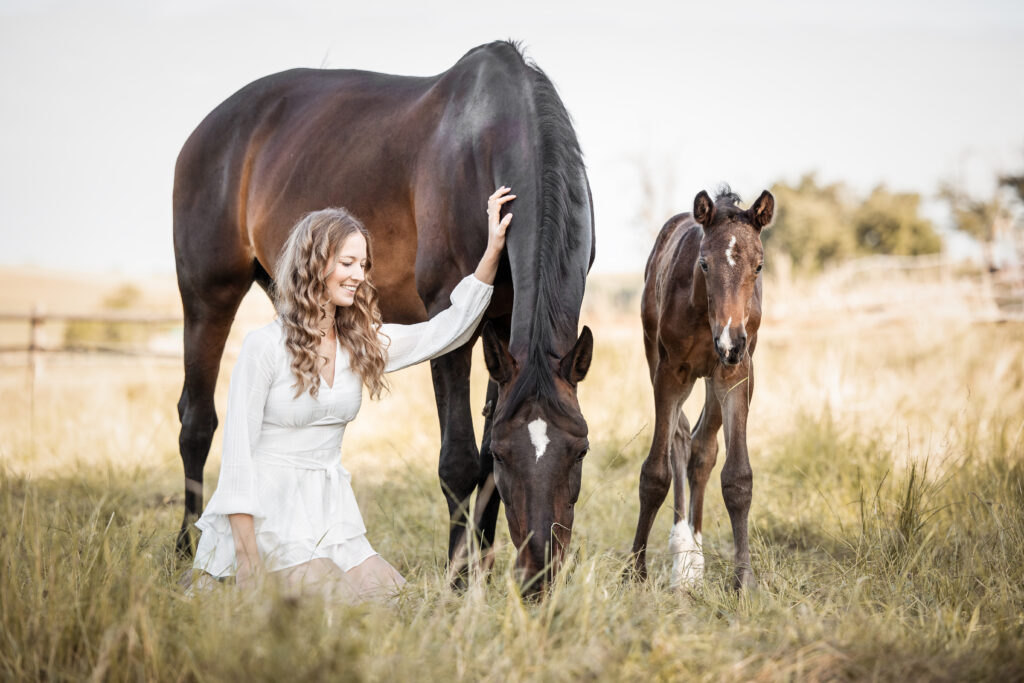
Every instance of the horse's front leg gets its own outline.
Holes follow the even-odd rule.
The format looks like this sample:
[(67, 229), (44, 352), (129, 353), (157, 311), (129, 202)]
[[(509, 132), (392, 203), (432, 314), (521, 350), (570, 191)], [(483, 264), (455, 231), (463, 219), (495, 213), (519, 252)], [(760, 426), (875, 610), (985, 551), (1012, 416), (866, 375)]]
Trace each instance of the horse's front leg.
[(487, 390), (484, 411), (485, 420), (480, 452), (480, 468), (477, 497), (474, 508), (474, 519), (478, 542), (481, 554), (481, 570), (486, 571), (493, 567), (494, 555), (493, 548), (496, 526), (501, 500), (495, 484), (493, 470), (493, 457), (490, 451), (491, 431), (494, 407), (497, 403), (498, 389), (497, 383), (490, 379)]
[(441, 445), (438, 470), (442, 489), (446, 499), (450, 521), (448, 555), (450, 576), (455, 586), (464, 586), (467, 567), (467, 530), (471, 525), (469, 513), (470, 497), (480, 478), (480, 455), (476, 445), (470, 408), (469, 378), (473, 343), (469, 342), (462, 347), (431, 361), (431, 367), (441, 432)]
[(722, 408), (726, 449), (726, 459), (721, 476), (723, 496), (729, 513), (734, 537), (735, 551), (735, 588), (742, 589), (755, 587), (755, 579), (751, 566), (748, 535), (748, 517), (752, 494), (752, 472), (749, 461), (746, 439), (746, 429), (749, 403), (753, 390), (753, 365), (748, 353), (737, 366), (719, 366), (715, 371), (712, 382), (716, 396)]
[(693, 381), (681, 381), (673, 369), (668, 368), (665, 364), (659, 367), (654, 376), (655, 414), (655, 423), (653, 439), (649, 454), (642, 466), (639, 487), (640, 509), (637, 527), (632, 549), (636, 577), (642, 580), (647, 578), (646, 549), (651, 529), (657, 513), (667, 494), (672, 478), (670, 458), (671, 442), (675, 433), (681, 405), (692, 388)]

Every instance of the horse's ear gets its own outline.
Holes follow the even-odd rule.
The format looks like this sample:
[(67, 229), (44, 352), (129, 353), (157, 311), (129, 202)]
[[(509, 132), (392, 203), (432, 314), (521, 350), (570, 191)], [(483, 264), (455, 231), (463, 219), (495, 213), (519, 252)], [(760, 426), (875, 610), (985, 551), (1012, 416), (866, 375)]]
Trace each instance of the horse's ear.
[(693, 209), (693, 217), (695, 221), (702, 225), (705, 229), (709, 228), (714, 219), (715, 213), (715, 207), (713, 202), (707, 192), (702, 190), (695, 197)]
[(593, 336), (588, 326), (584, 326), (578, 339), (572, 350), (560, 360), (560, 370), (563, 377), (574, 386), (584, 379), (589, 369), (591, 363), (593, 350)]
[(751, 207), (749, 211), (753, 218), (754, 225), (759, 231), (770, 224), (773, 218), (775, 203), (773, 195), (768, 190), (764, 190)]
[(506, 344), (500, 339), (491, 322), (487, 320), (482, 329), (483, 349), (485, 364), (492, 379), (500, 385), (506, 384), (512, 377), (516, 369), (516, 363), (513, 357), (509, 354)]

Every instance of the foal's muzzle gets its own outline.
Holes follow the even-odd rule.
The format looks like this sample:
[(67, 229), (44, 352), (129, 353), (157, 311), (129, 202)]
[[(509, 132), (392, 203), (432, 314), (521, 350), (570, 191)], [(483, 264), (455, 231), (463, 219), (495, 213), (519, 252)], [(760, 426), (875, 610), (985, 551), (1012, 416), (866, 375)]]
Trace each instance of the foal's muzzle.
[(747, 339), (745, 333), (731, 336), (725, 332), (715, 339), (715, 349), (718, 356), (722, 363), (730, 366), (737, 365), (742, 359), (745, 352)]

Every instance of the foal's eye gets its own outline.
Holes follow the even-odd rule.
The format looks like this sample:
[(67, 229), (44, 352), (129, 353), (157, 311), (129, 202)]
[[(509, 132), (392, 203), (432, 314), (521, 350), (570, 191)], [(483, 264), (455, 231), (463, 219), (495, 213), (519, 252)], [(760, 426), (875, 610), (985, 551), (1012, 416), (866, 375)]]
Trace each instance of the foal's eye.
[(763, 268), (763, 263), (759, 263), (756, 267), (755, 269), (755, 273), (761, 273)]
[(708, 266), (707, 262), (702, 258), (700, 259), (699, 259), (698, 263), (701, 269), (704, 273), (707, 273), (709, 269)]

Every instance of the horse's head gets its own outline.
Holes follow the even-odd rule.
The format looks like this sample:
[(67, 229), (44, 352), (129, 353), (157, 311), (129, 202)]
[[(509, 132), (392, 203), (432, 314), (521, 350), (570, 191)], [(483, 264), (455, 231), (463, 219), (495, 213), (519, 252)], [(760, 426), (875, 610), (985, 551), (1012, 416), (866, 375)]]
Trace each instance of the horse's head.
[(701, 191), (694, 200), (693, 217), (704, 229), (696, 266), (701, 272), (695, 274), (695, 282), (704, 281), (707, 296), (709, 321), (716, 351), (723, 364), (736, 365), (743, 359), (747, 342), (747, 323), (751, 314), (757, 282), (763, 266), (763, 248), (760, 237), (761, 230), (771, 222), (774, 210), (774, 197), (766, 189), (748, 210), (742, 210), (734, 204), (739, 198), (728, 192), (720, 194), (714, 203), (705, 191)]
[(492, 424), (490, 449), (493, 456), (495, 484), (504, 504), (511, 537), (519, 551), (515, 566), (526, 591), (533, 592), (543, 587), (558, 570), (570, 541), (574, 517), (574, 509), (581, 487), (582, 461), (589, 448), (588, 429), (577, 402), (577, 385), (586, 375), (592, 358), (593, 338), (589, 328), (584, 328), (573, 348), (561, 358), (551, 355), (516, 360), (490, 325), (485, 325), (483, 332), (484, 357), (491, 377), (498, 385), (499, 391)]

